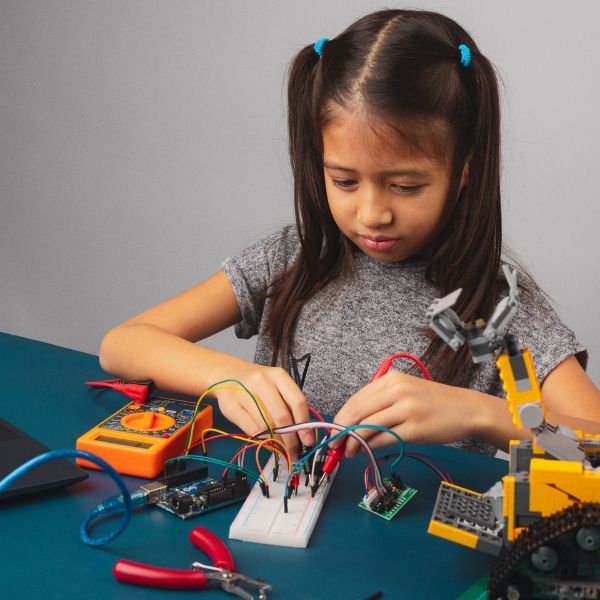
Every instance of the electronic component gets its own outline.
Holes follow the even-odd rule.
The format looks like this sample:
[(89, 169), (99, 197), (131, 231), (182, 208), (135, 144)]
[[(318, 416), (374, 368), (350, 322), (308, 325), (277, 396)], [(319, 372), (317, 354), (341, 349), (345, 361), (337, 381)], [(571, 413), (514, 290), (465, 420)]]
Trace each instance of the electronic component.
[(259, 483), (255, 484), (230, 527), (229, 538), (238, 540), (289, 547), (306, 547), (319, 516), (337, 470), (331, 473), (329, 482), (320, 485), (313, 496), (310, 487), (300, 484), (287, 502), (287, 513), (284, 508), (285, 484), (288, 474), (285, 464), (280, 465), (278, 480), (274, 482), (272, 472), (275, 458), (271, 457), (264, 471), (270, 473), (268, 483), (269, 497), (264, 496)]
[[(167, 460), (184, 452), (190, 426), (194, 417), (195, 403), (179, 399), (158, 397), (151, 397), (148, 402), (142, 404), (130, 403), (77, 439), (76, 448), (90, 452), (103, 458), (121, 474), (150, 478), (155, 478), (161, 473)], [(195, 416), (194, 435), (189, 445), (198, 442), (203, 430), (212, 426), (212, 408), (209, 404)], [(77, 463), (87, 468), (97, 468), (93, 463), (78, 458)]]
[(204, 465), (193, 464), (197, 461), (173, 461), (166, 464), (166, 474), (162, 479), (142, 485), (140, 489), (146, 494), (146, 504), (152, 504), (177, 516), (184, 519), (208, 512), (225, 506), (243, 501), (247, 497), (250, 490), (246, 475), (238, 471), (233, 478), (225, 478), (218, 480), (208, 476), (208, 467)]
[(371, 488), (364, 498), (359, 502), (358, 506), (378, 515), (387, 520), (391, 520), (408, 502), (417, 493), (416, 489), (404, 485), (397, 476), (393, 475), (382, 479), (387, 492), (380, 494), (376, 488)]
[(185, 519), (229, 505), (243, 501), (248, 495), (250, 488), (245, 474), (237, 472), (234, 478), (219, 480), (207, 477), (176, 486), (167, 488), (155, 505), (181, 518)]

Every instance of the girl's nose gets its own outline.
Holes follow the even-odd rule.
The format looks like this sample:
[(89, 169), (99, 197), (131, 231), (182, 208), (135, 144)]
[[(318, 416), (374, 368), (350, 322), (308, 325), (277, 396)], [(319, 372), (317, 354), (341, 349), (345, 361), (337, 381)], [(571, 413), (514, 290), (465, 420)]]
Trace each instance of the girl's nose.
[(377, 192), (373, 189), (365, 191), (358, 200), (357, 207), (357, 219), (366, 227), (372, 229), (391, 224), (393, 217), (393, 213), (386, 203)]

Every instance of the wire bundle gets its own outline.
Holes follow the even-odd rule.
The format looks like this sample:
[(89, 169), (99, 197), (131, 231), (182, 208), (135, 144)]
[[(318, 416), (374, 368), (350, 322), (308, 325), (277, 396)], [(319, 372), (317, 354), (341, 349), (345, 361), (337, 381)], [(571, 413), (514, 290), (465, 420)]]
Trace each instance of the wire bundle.
[[(212, 384), (198, 397), (186, 441), (184, 455), (169, 459), (164, 465), (181, 460), (192, 460), (224, 466), (223, 479), (230, 467), (258, 481), (264, 494), (268, 495), (268, 483), (259, 459), (260, 450), (264, 449), (274, 453), (276, 459), (275, 470), (278, 470), (280, 457), (286, 462), (288, 473), (285, 485), (285, 502), (290, 496), (291, 482), (299, 479), (298, 475), (306, 468), (308, 482), (313, 490), (320, 485), (325, 475), (317, 482), (316, 466), (329, 450), (331, 443), (350, 436), (362, 447), (369, 463), (364, 474), (365, 487), (368, 491), (374, 487), (378, 494), (385, 494), (386, 490), (380, 468), (381, 464), (390, 461), (392, 471), (403, 457), (411, 458), (424, 464), (446, 481), (453, 482), (445, 467), (423, 453), (413, 452), (405, 453), (403, 440), (396, 432), (386, 427), (368, 424), (358, 424), (347, 427), (334, 423), (326, 422), (314, 408), (309, 407), (309, 413), (318, 420), (281, 427), (274, 427), (273, 421), (262, 401), (240, 381), (230, 378)], [(58, 459), (80, 457), (98, 465), (113, 479), (121, 491), (121, 495), (108, 498), (99, 504), (85, 517), (80, 527), (80, 536), (83, 542), (92, 546), (100, 546), (113, 540), (123, 532), (129, 523), (134, 508), (142, 506), (147, 502), (146, 494), (139, 490), (130, 494), (118, 473), (103, 459), (91, 453), (73, 449), (67, 449), (47, 452), (27, 462), (0, 481), (0, 491), (5, 490), (18, 478), (42, 463)], [(241, 433), (230, 433), (214, 428), (203, 431), (200, 443), (204, 455), (191, 454), (195, 419), (203, 401), (209, 393), (218, 390), (243, 391), (251, 397), (268, 429), (254, 436), (248, 436)], [(325, 435), (321, 442), (315, 434), (315, 447), (305, 448), (301, 458), (294, 462), (282, 441), (275, 436), (297, 432), (304, 430), (324, 431)], [(400, 447), (400, 451), (377, 459), (366, 440), (356, 432), (360, 429), (369, 429), (388, 433), (395, 438)], [(213, 458), (206, 455), (206, 443), (221, 438), (231, 438), (244, 442), (229, 461)], [(119, 525), (108, 535), (98, 538), (92, 538), (87, 531), (97, 517), (123, 512)], [(431, 379), (427, 369), (419, 359), (407, 353), (398, 353), (386, 358), (372, 377), (372, 381), (386, 374), (396, 359), (407, 358), (413, 361), (421, 371), (425, 379)], [(289, 356), (290, 371), (298, 385), (302, 388), (310, 359), (310, 354), (297, 360)], [(248, 449), (255, 449), (257, 472), (245, 467), (244, 460)], [(303, 374), (299, 374), (298, 365), (301, 361), (305, 363)], [(372, 475), (374, 484), (369, 483)], [(310, 467), (305, 467), (312, 460)]]

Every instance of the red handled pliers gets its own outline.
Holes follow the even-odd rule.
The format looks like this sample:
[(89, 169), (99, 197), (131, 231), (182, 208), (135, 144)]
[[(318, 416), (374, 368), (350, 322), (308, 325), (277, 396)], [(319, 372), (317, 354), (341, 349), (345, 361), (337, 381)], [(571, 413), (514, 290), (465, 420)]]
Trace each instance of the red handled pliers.
[(200, 526), (192, 529), (189, 536), (192, 543), (210, 557), (214, 566), (194, 562), (189, 569), (174, 569), (155, 566), (139, 563), (124, 559), (118, 560), (113, 567), (113, 574), (118, 581), (139, 585), (162, 588), (182, 589), (203, 588), (208, 586), (211, 581), (218, 582), (223, 590), (236, 595), (245, 600), (254, 600), (254, 594), (247, 591), (243, 586), (257, 591), (259, 600), (267, 600), (267, 592), (272, 589), (271, 585), (259, 580), (255, 580), (236, 572), (234, 561), (229, 549), (216, 535), (206, 528)]

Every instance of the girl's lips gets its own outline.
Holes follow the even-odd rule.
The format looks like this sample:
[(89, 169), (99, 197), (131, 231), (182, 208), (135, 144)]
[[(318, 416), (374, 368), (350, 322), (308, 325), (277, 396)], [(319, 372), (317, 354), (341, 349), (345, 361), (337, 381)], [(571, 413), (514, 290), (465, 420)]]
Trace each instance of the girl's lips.
[(373, 238), (362, 236), (365, 246), (371, 250), (382, 252), (390, 251), (395, 246), (399, 239), (396, 238)]

